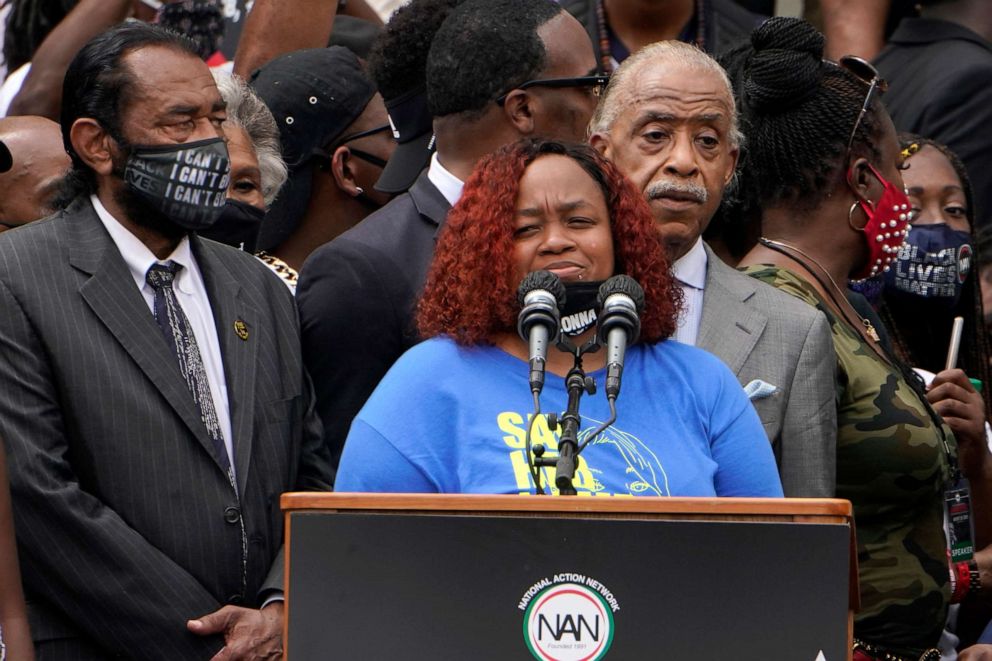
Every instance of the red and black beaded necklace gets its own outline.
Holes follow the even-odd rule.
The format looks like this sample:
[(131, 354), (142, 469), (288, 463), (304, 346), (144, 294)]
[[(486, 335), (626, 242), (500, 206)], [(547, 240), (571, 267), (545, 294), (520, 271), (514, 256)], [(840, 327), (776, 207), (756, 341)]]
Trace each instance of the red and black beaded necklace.
[[(595, 0), (596, 6), (598, 43), (601, 67), (603, 72), (609, 73), (613, 71), (609, 34), (604, 4), (605, 0)], [(705, 51), (705, 13), (704, 8), (705, 0), (695, 0), (696, 35), (693, 43), (701, 50)]]

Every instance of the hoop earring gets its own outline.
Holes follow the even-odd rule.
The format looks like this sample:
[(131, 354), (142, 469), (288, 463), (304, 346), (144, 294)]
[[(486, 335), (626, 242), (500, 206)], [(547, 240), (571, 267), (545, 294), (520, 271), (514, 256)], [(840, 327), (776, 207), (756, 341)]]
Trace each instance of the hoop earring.
[(356, 187), (356, 192), (354, 196), (357, 197), (364, 194), (365, 192), (363, 188), (361, 187)]
[[(850, 208), (847, 216), (849, 225), (852, 229), (856, 231), (863, 232), (867, 226), (870, 219), (866, 220), (865, 225), (859, 228), (854, 225), (852, 216), (854, 212), (859, 206), (859, 202), (855, 201)], [(874, 211), (874, 204), (870, 200), (866, 200), (866, 202)], [(867, 213), (866, 216), (867, 219)]]

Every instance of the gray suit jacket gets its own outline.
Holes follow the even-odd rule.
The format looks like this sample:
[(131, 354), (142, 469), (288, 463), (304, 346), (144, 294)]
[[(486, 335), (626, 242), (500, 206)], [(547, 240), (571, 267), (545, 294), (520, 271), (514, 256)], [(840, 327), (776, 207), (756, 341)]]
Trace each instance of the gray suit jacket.
[[(225, 246), (191, 236), (192, 249), (202, 271), (219, 336), (231, 412), (238, 495), (230, 487), (176, 362), (116, 247), (86, 198), (78, 200), (67, 211), (0, 236), (0, 432), (7, 446), (16, 527), (33, 636), (59, 650), (42, 658), (80, 658), (207, 659), (223, 645), (219, 637), (204, 639), (186, 632), (185, 621), (231, 603), (257, 607), (262, 589), (281, 586), (282, 521), (278, 495), (292, 489), (330, 489), (332, 473), (301, 360), (295, 307), (288, 289), (255, 258)], [(243, 572), (240, 518), (245, 524), (248, 562)], [(235, 331), (236, 320), (248, 327), (245, 340)]]
[(697, 346), (720, 357), (737, 376), (743, 387), (758, 379), (778, 388), (774, 394), (752, 401), (773, 446), (786, 497), (833, 497), (835, 492), (836, 450), (836, 360), (829, 324), (822, 313), (798, 300), (727, 266), (707, 247), (708, 265)]

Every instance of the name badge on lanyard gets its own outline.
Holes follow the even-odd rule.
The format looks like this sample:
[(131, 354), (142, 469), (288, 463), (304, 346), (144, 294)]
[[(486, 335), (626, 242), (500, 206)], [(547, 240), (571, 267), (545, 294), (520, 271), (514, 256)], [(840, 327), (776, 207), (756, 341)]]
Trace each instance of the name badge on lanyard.
[(964, 480), (960, 480), (954, 486), (945, 491), (945, 516), (948, 523), (948, 538), (951, 563), (970, 561), (974, 555), (974, 548), (970, 499), (970, 493), (967, 484)]

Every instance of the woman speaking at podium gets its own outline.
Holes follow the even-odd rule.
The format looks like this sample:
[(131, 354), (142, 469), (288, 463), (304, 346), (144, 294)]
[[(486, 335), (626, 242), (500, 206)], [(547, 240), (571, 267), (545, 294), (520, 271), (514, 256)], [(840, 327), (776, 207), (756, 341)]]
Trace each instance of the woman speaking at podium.
[[(337, 491), (529, 494), (537, 490), (525, 443), (534, 402), (529, 382), (529, 345), (516, 334), (518, 286), (528, 273), (548, 269), (565, 283), (566, 303), (561, 326), (576, 347), (596, 337), (595, 302), (600, 283), (617, 274), (629, 275), (642, 286), (645, 299), (639, 341), (626, 351), (617, 420), (582, 449), (571, 484), (581, 495), (670, 496), (782, 496), (782, 491), (771, 449), (757, 415), (733, 374), (715, 356), (665, 338), (674, 331), (680, 298), (649, 209), (638, 191), (590, 147), (543, 141), (524, 141), (504, 148), (480, 162), (466, 184), (462, 198), (448, 215), (418, 309), (418, 327), (425, 341), (409, 350), (390, 370), (352, 424), (343, 453), (336, 484)], [(582, 355), (582, 366), (598, 388), (581, 398), (579, 445), (611, 415), (603, 390), (605, 350)], [(568, 402), (565, 377), (573, 366), (574, 354), (551, 347), (548, 352), (545, 383), (540, 396), (542, 411), (561, 413)], [(530, 439), (555, 456), (562, 427), (542, 413), (534, 419)], [(541, 483), (553, 487), (555, 468), (542, 469)]]

